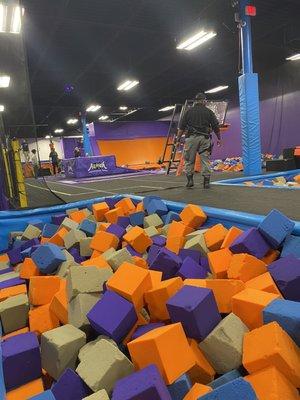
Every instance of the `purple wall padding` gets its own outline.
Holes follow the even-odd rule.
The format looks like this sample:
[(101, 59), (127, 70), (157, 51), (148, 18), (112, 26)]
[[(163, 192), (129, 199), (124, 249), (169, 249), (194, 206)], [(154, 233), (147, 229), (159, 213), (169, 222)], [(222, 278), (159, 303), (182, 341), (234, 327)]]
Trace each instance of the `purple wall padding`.
[(160, 137), (166, 137), (168, 132), (169, 126), (169, 121), (163, 122), (158, 121), (146, 122), (141, 122), (116, 122), (112, 124), (104, 123), (95, 123), (95, 136), (97, 140), (123, 140), (143, 138)]
[(75, 157), (74, 156), (74, 150), (77, 145), (78, 141), (78, 139), (74, 138), (63, 138), (63, 142), (64, 158), (66, 159)]

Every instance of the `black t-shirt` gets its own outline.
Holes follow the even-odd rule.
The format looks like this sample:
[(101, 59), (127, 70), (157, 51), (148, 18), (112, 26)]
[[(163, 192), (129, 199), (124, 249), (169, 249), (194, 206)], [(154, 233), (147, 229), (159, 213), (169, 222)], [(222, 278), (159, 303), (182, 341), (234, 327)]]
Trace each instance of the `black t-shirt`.
[(55, 151), (51, 151), (49, 155), (49, 158), (51, 158), (53, 164), (57, 164), (58, 162), (58, 153)]
[(28, 143), (24, 142), (23, 144), (22, 142), (22, 148), (23, 152), (29, 152), (29, 148)]
[(201, 104), (197, 104), (187, 110), (181, 121), (179, 125), (179, 129), (183, 130), (187, 130), (189, 128), (193, 128), (199, 132), (208, 134), (212, 129), (216, 134), (219, 139), (220, 134), (220, 130), (219, 123), (216, 116), (213, 111)]

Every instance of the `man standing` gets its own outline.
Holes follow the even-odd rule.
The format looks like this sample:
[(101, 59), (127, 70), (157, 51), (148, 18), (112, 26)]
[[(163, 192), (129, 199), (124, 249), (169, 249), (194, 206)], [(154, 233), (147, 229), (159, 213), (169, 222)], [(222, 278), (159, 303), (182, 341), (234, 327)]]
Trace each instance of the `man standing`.
[(30, 152), (32, 152), (31, 162), (32, 162), (33, 171), (35, 179), (37, 179), (39, 174), (39, 163), (36, 153), (36, 149), (34, 149)]
[(206, 95), (200, 92), (196, 97), (194, 105), (189, 109), (186, 112), (179, 124), (177, 140), (185, 133), (186, 137), (185, 144), (185, 156), (184, 154), (186, 175), (188, 181), (186, 187), (191, 188), (194, 186), (193, 176), (197, 152), (200, 154), (201, 160), (202, 174), (204, 178), (203, 188), (207, 189), (210, 188), (210, 177), (211, 173), (209, 161), (209, 158), (211, 154), (212, 144), (211, 132), (214, 131), (218, 140), (216, 145), (221, 146), (220, 127), (216, 116), (213, 111), (206, 107)]
[(58, 167), (59, 161), (58, 154), (55, 149), (54, 147), (53, 147), (49, 155), (49, 158), (52, 164), (53, 172), (54, 175), (56, 175), (58, 171)]

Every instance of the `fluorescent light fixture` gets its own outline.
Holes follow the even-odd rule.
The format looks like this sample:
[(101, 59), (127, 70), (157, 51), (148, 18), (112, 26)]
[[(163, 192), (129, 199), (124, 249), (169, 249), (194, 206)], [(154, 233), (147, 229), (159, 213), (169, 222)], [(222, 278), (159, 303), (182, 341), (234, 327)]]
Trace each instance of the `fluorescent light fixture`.
[(12, 16), (10, 33), (19, 34), (21, 30), (21, 22), (23, 10), (22, 9), (20, 6), (15, 6), (13, 10)]
[(4, 105), (0, 105), (0, 112), (4, 112), (5, 108)]
[(101, 121), (104, 121), (110, 118), (109, 117), (108, 115), (103, 115), (99, 117), (100, 122)]
[(159, 112), (164, 112), (172, 110), (176, 107), (174, 106), (166, 106), (166, 107), (159, 109)]
[(86, 110), (88, 112), (94, 112), (98, 111), (101, 107), (100, 105), (93, 105), (89, 106)]
[(58, 133), (63, 133), (64, 131), (65, 130), (60, 128), (58, 129), (57, 129), (53, 132)]
[(286, 60), (291, 61), (296, 61), (300, 60), (300, 53), (299, 53), (297, 54), (296, 54), (287, 58), (286, 59)]
[(0, 4), (0, 32), (2, 32), (2, 33), (6, 31), (6, 24), (7, 10), (7, 6), (3, 5), (5, 4)]
[(119, 110), (124, 111), (128, 110), (128, 107), (126, 106), (121, 106), (120, 105)]
[(46, 135), (45, 138), (46, 139), (51, 139), (51, 136), (50, 135)]
[(119, 91), (127, 91), (131, 89), (139, 84), (139, 81), (135, 80), (131, 81), (133, 80), (128, 80), (126, 81), (120, 85), (117, 89)]
[(204, 43), (217, 35), (215, 32), (207, 32), (203, 30), (184, 41), (180, 43), (177, 47), (177, 49), (190, 51)]
[(206, 94), (210, 94), (219, 92), (225, 90), (229, 88), (229, 86), (218, 86), (218, 87), (211, 89), (207, 91), (205, 91)]
[(67, 122), (67, 124), (72, 125), (74, 125), (78, 123), (78, 119), (74, 119), (76, 118), (72, 119), (69, 119)]
[(134, 109), (130, 111), (126, 114), (128, 115), (132, 114), (138, 111), (138, 109)]
[(0, 76), (0, 88), (5, 88), (9, 87), (10, 83), (10, 76)]

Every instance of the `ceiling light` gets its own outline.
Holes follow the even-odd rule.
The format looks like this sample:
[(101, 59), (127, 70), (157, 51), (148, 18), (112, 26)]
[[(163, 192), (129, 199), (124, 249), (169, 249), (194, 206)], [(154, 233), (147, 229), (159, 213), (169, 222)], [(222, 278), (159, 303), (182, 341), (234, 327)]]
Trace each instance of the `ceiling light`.
[(89, 106), (86, 110), (88, 112), (94, 112), (98, 111), (101, 107), (100, 105), (93, 105)]
[(78, 119), (69, 119), (67, 122), (67, 124), (72, 125), (76, 125), (74, 124), (78, 123)]
[(131, 81), (133, 80), (128, 80), (126, 81), (120, 85), (117, 89), (119, 91), (127, 91), (131, 89), (139, 84), (139, 81), (135, 80)]
[(9, 87), (10, 83), (10, 76), (0, 76), (0, 88), (5, 88)]
[(5, 108), (4, 105), (0, 105), (0, 112), (4, 112)]
[(206, 94), (210, 94), (219, 92), (225, 90), (229, 88), (229, 86), (218, 86), (218, 87), (211, 89), (207, 91), (205, 91)]
[(215, 32), (207, 32), (202, 30), (193, 36), (182, 42), (177, 46), (177, 49), (190, 51), (204, 43), (217, 35)]
[(0, 32), (2, 32), (2, 33), (6, 31), (6, 24), (7, 10), (7, 6), (3, 5), (5, 4), (0, 4)]
[(19, 34), (21, 30), (21, 24), (22, 12), (22, 8), (19, 6), (15, 6), (13, 10), (10, 33), (11, 32), (12, 33)]
[(119, 110), (124, 111), (128, 110), (128, 107), (126, 106), (121, 106), (120, 105)]
[(45, 138), (46, 139), (51, 139), (51, 136), (50, 135), (46, 135)]
[(166, 107), (159, 109), (159, 112), (163, 112), (172, 110), (176, 107), (174, 106), (166, 106)]
[(99, 118), (100, 121), (104, 121), (110, 118), (108, 117), (110, 116), (104, 115), (100, 117)]
[(57, 129), (53, 132), (58, 133), (63, 133), (64, 131), (64, 129)]
[(134, 109), (130, 111), (126, 114), (128, 115), (132, 114), (138, 111), (138, 109)]
[(296, 61), (300, 60), (300, 53), (299, 53), (297, 54), (296, 54), (287, 58), (286, 59), (286, 60), (291, 61)]

